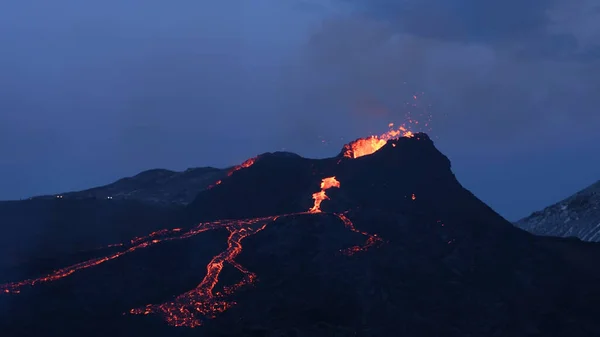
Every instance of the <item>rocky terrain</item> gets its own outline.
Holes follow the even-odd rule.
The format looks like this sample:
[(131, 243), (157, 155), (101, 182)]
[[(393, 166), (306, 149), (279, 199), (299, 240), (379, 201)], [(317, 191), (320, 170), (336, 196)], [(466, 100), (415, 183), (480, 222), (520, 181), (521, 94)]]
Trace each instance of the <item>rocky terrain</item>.
[(51, 264), (21, 265), (19, 278), (7, 277), (0, 286), (0, 328), (5, 336), (426, 336), (560, 336), (571, 337), (600, 335), (600, 288), (600, 271), (593, 266), (600, 258), (600, 245), (562, 238), (537, 237), (513, 226), (459, 184), (451, 170), (450, 162), (424, 133), (387, 141), (377, 152), (355, 158), (345, 151), (333, 158), (315, 160), (281, 153), (265, 154), (240, 167), (211, 188), (203, 190), (161, 230), (89, 253), (72, 255)]
[(56, 198), (76, 200), (88, 199), (133, 200), (155, 205), (186, 205), (201, 191), (205, 189), (218, 180), (226, 176), (229, 169), (220, 169), (208, 167), (192, 168), (179, 172), (163, 169), (154, 169), (142, 172), (132, 177), (124, 178), (110, 184), (81, 191), (61, 193), (55, 195), (34, 197), (33, 199), (49, 199)]
[(538, 235), (564, 237), (575, 237), (585, 241), (589, 241), (600, 242), (600, 180), (594, 184), (555, 204), (551, 205), (540, 211), (534, 212), (529, 216), (516, 222), (515, 225), (530, 232)]

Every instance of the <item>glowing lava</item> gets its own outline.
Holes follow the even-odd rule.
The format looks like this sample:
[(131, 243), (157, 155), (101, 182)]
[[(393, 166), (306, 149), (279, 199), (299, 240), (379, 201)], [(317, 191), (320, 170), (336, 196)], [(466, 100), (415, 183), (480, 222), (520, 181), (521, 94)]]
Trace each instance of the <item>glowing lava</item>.
[(235, 172), (242, 169), (247, 168), (253, 165), (255, 162), (257, 158), (255, 157), (253, 158), (251, 158), (245, 161), (241, 164), (236, 166), (231, 170), (228, 172), (228, 176), (230, 176)]
[[(176, 236), (172, 235), (181, 232), (180, 228), (170, 230), (166, 229), (154, 232), (141, 238), (135, 238), (130, 241), (129, 248), (124, 250), (104, 257), (92, 259), (69, 266), (55, 271), (47, 275), (42, 277), (4, 284), (0, 286), (0, 292), (7, 293), (20, 293), (22, 287), (59, 280), (81, 270), (96, 266), (115, 259), (140, 249), (146, 248), (164, 241), (168, 241), (188, 238), (208, 230), (222, 227), (232, 221), (223, 223), (219, 221), (207, 223), (202, 223), (196, 226), (189, 231), (182, 235)], [(121, 243), (108, 245), (107, 248), (127, 246)]]
[[(280, 217), (311, 213), (321, 213), (320, 205), (323, 200), (328, 199), (325, 191), (330, 188), (340, 188), (340, 182), (333, 176), (322, 179), (319, 192), (313, 194), (314, 205), (308, 212), (294, 213), (287, 215), (238, 220), (220, 220), (211, 222), (201, 223), (187, 230), (179, 228), (159, 230), (148, 235), (134, 238), (126, 244), (109, 245), (112, 247), (124, 246), (122, 251), (98, 258), (78, 263), (68, 267), (57, 270), (43, 277), (0, 285), (0, 293), (20, 293), (23, 287), (35, 285), (46, 282), (56, 281), (79, 271), (110, 261), (137, 250), (149, 247), (166, 241), (186, 239), (206, 231), (221, 228), (228, 229), (227, 249), (213, 257), (206, 267), (206, 274), (198, 286), (187, 292), (177, 296), (173, 300), (159, 304), (149, 304), (143, 307), (129, 310), (129, 314), (159, 314), (171, 326), (183, 326), (193, 328), (202, 325), (203, 320), (215, 318), (219, 314), (237, 304), (232, 298), (233, 294), (243, 287), (256, 282), (257, 275), (246, 269), (234, 260), (242, 250), (242, 240), (265, 229), (267, 225)], [(368, 238), (363, 245), (351, 247), (340, 251), (345, 255), (349, 255), (366, 250), (383, 241), (377, 236), (358, 230), (347, 216), (343, 214), (335, 214), (343, 223), (348, 230), (364, 235)], [(226, 262), (242, 273), (242, 280), (232, 285), (226, 285), (222, 287), (223, 291), (215, 291), (215, 287), (219, 282), (219, 276)], [(253, 160), (239, 166), (240, 168), (252, 165)]]
[[(228, 177), (232, 176), (235, 172), (245, 168), (247, 168), (251, 166), (256, 162), (257, 158), (258, 157), (256, 157), (248, 159), (241, 164), (234, 167), (229, 171), (227, 175)], [(213, 188), (218, 185), (222, 184), (223, 180), (218, 180), (213, 184), (207, 187), (209, 190)]]
[(401, 126), (396, 129), (393, 128), (395, 124), (391, 123), (389, 125), (390, 130), (382, 135), (376, 136), (370, 136), (366, 138), (360, 138), (344, 146), (344, 157), (351, 158), (356, 158), (371, 154), (377, 151), (385, 145), (389, 140), (401, 137), (414, 137), (414, 134), (405, 127)]
[(370, 234), (366, 232), (359, 231), (348, 217), (343, 214), (335, 214), (344, 224), (346, 228), (356, 233), (359, 233), (365, 236), (367, 236), (367, 240), (365, 244), (361, 246), (356, 246), (345, 249), (340, 252), (345, 255), (352, 255), (356, 253), (365, 251), (371, 247), (375, 245), (383, 242), (383, 240), (375, 234)]
[[(199, 285), (194, 289), (178, 296), (172, 301), (156, 305), (151, 304), (141, 308), (129, 310), (131, 314), (160, 314), (171, 326), (184, 326), (192, 328), (202, 325), (202, 320), (198, 315), (208, 318), (215, 318), (217, 314), (221, 313), (237, 303), (233, 301), (229, 301), (225, 298), (245, 285), (253, 283), (256, 278), (255, 274), (247, 270), (233, 260), (242, 250), (241, 240), (264, 229), (267, 224), (265, 223), (260, 226), (239, 227), (235, 226), (226, 227), (230, 233), (228, 240), (228, 249), (214, 257), (207, 266), (207, 274)], [(214, 293), (214, 288), (219, 280), (219, 276), (225, 262), (229, 263), (244, 274), (243, 280), (232, 286), (224, 287), (223, 292)], [(252, 226), (261, 221), (251, 220)], [(264, 220), (275, 220), (276, 216)]]
[(314, 203), (313, 207), (309, 209), (309, 213), (321, 213), (320, 206), (323, 200), (327, 200), (330, 198), (326, 194), (325, 190), (333, 187), (340, 188), (340, 182), (336, 180), (335, 176), (323, 178), (321, 184), (321, 190), (313, 194), (312, 197), (314, 199)]

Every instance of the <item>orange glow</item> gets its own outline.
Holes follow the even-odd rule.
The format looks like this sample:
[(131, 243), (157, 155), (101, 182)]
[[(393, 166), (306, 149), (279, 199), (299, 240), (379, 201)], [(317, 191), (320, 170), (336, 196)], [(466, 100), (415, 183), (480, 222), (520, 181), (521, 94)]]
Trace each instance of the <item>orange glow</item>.
[[(229, 171), (228, 176), (230, 176), (235, 172), (242, 169), (247, 168), (251, 166), (255, 163), (256, 159), (257, 158), (250, 158), (239, 165), (234, 167), (233, 169)], [(217, 184), (219, 184), (218, 182)]]
[[(228, 177), (232, 176), (235, 172), (245, 168), (252, 166), (255, 162), (257, 158), (256, 157), (248, 159), (241, 164), (234, 167), (229, 171), (227, 175)], [(207, 191), (208, 190), (212, 189), (218, 185), (222, 184), (222, 180), (218, 180), (213, 184), (207, 187)]]
[[(43, 277), (0, 285), (0, 294), (17, 294), (21, 292), (21, 288), (47, 282), (56, 281), (79, 271), (113, 260), (129, 253), (168, 241), (186, 239), (207, 231), (224, 227), (229, 233), (227, 240), (227, 248), (212, 258), (206, 267), (206, 274), (200, 283), (193, 289), (177, 296), (173, 299), (164, 303), (147, 305), (129, 310), (130, 314), (141, 315), (156, 314), (161, 316), (168, 324), (173, 326), (194, 328), (202, 325), (206, 319), (212, 319), (238, 303), (232, 298), (235, 293), (245, 286), (255, 283), (258, 279), (256, 274), (246, 269), (235, 260), (242, 250), (242, 240), (265, 229), (267, 225), (282, 217), (311, 213), (322, 213), (320, 205), (323, 200), (328, 199), (325, 190), (332, 188), (340, 188), (340, 182), (333, 176), (322, 179), (320, 186), (322, 190), (313, 194), (314, 205), (308, 212), (304, 212), (257, 218), (237, 220), (219, 220), (199, 224), (187, 230), (180, 228), (159, 230), (142, 237), (136, 237), (124, 244), (111, 245), (111, 247), (124, 246), (123, 250), (103, 257), (81, 262), (65, 268), (59, 269)], [(375, 234), (371, 234), (358, 230), (347, 216), (343, 214), (335, 214), (343, 223), (348, 230), (361, 234), (367, 237), (365, 244), (341, 250), (343, 255), (351, 255), (362, 252), (384, 241)], [(222, 291), (215, 291), (215, 287), (219, 282), (219, 276), (226, 262), (242, 274), (241, 280), (233, 285), (223, 285)], [(250, 166), (254, 162), (250, 162), (246, 167)]]
[[(253, 283), (256, 279), (256, 275), (239, 265), (234, 259), (242, 250), (241, 242), (244, 238), (254, 234), (264, 229), (266, 224), (261, 226), (234, 228), (234, 226), (227, 227), (230, 233), (228, 240), (228, 248), (214, 257), (207, 266), (207, 274), (198, 286), (194, 289), (178, 296), (172, 301), (157, 305), (148, 305), (144, 307), (130, 310), (130, 314), (159, 314), (164, 317), (168, 324), (174, 326), (183, 326), (193, 328), (202, 325), (202, 321), (198, 315), (211, 319), (235, 305), (235, 301), (227, 300), (227, 297), (243, 286)], [(244, 275), (242, 280), (233, 286), (225, 287), (223, 292), (214, 293), (214, 288), (219, 280), (219, 276), (225, 262), (229, 263), (237, 269)]]
[[(7, 293), (19, 293), (21, 288), (34, 285), (58, 280), (68, 276), (78, 271), (99, 265), (106, 262), (110, 261), (140, 249), (146, 248), (164, 241), (169, 241), (177, 239), (187, 238), (213, 228), (212, 223), (198, 225), (206, 226), (201, 229), (194, 228), (187, 233), (181, 236), (169, 236), (180, 231), (181, 229), (176, 229), (170, 230), (166, 229), (154, 232), (146, 236), (130, 240), (130, 247), (122, 251), (103, 257), (93, 259), (75, 264), (65, 268), (59, 269), (45, 276), (34, 279), (29, 279), (0, 285), (0, 291)], [(124, 243), (107, 245), (107, 248), (125, 246)]]
[(413, 193), (411, 197), (412, 200), (416, 200), (416, 195)]
[(389, 126), (390, 130), (382, 135), (376, 136), (375, 135), (358, 139), (344, 146), (344, 157), (351, 158), (357, 158), (374, 153), (384, 146), (389, 140), (404, 137), (414, 137), (414, 134), (403, 125), (394, 130), (394, 123), (390, 123)]
[(375, 234), (371, 234), (357, 230), (351, 220), (343, 214), (335, 214), (344, 224), (346, 228), (354, 232), (359, 233), (367, 237), (366, 243), (361, 246), (355, 246), (345, 249), (341, 250), (342, 254), (350, 256), (356, 253), (365, 251), (373, 246), (383, 242), (383, 240)]
[(336, 180), (335, 176), (331, 177), (323, 178), (321, 184), (321, 191), (315, 193), (311, 196), (314, 200), (314, 204), (313, 207), (309, 209), (309, 213), (321, 213), (320, 204), (321, 206), (322, 201), (330, 199), (329, 198), (324, 191), (328, 189), (333, 187), (340, 188), (340, 182)]

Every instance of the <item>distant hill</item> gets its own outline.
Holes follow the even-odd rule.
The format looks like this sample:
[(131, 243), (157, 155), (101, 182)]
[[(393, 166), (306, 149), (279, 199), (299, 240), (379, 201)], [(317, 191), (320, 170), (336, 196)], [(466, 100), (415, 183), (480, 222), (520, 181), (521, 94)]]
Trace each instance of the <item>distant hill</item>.
[(101, 199), (124, 200), (134, 200), (153, 205), (186, 205), (193, 200), (197, 194), (227, 175), (228, 169), (220, 169), (211, 167), (189, 168), (182, 172), (173, 171), (164, 169), (153, 169), (142, 172), (132, 177), (123, 178), (113, 183), (80, 191), (61, 193), (54, 195), (39, 196), (32, 199), (48, 199), (52, 198), (75, 199)]
[(534, 212), (529, 216), (516, 222), (515, 225), (530, 232), (538, 235), (564, 237), (576, 237), (585, 241), (589, 241), (600, 242), (600, 180), (590, 186), (557, 203), (547, 207), (543, 210)]

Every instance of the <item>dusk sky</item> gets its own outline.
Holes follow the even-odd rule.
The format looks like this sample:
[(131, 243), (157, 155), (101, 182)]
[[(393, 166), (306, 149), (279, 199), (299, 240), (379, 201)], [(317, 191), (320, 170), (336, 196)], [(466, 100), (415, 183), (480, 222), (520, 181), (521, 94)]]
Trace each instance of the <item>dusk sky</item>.
[(262, 0), (182, 0), (178, 1), (140, 0), (6, 0), (0, 7), (0, 199), (18, 199), (35, 195), (77, 190), (108, 183), (150, 168), (184, 169), (201, 166), (227, 167), (263, 152), (287, 150), (309, 157), (335, 156), (346, 141), (387, 130), (388, 122), (403, 123), (408, 113), (423, 121), (431, 114), (431, 126), (412, 129), (429, 132), (439, 149), (452, 160), (453, 169), (461, 183), (509, 220), (515, 220), (557, 201), (600, 179), (600, 5), (594, 0), (451, 0), (334, 0), (326, 1)]

